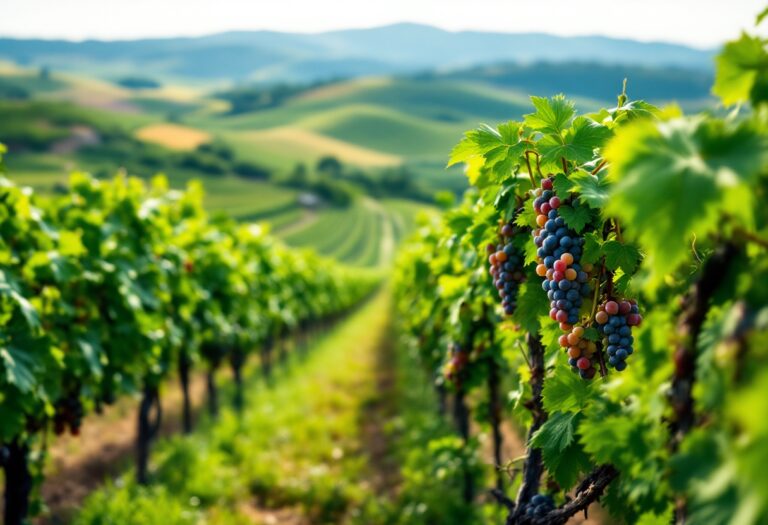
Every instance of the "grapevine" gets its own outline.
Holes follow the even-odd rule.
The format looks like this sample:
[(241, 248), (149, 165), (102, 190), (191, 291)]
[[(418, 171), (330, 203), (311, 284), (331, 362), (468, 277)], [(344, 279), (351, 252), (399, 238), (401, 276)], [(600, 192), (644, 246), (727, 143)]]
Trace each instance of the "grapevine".
[[(287, 250), (257, 227), (224, 220), (210, 221), (202, 207), (203, 190), (195, 183), (185, 191), (171, 191), (163, 177), (149, 183), (124, 176), (102, 181), (84, 174), (73, 174), (67, 191), (45, 200), (3, 178), (0, 190), (0, 213), (5, 217), (0, 235), (0, 250), (5, 264), (0, 271), (0, 312), (2, 316), (0, 374), (0, 439), (6, 498), (4, 524), (16, 525), (26, 521), (31, 496), (39, 476), (32, 474), (30, 458), (44, 458), (48, 432), (78, 434), (87, 420), (86, 408), (112, 403), (122, 394), (141, 393), (137, 438), (137, 481), (146, 484), (151, 444), (161, 424), (160, 384), (176, 369), (188, 386), (189, 368), (207, 345), (219, 350), (260, 348), (272, 332), (288, 335), (304, 321), (332, 319), (362, 299), (374, 286), (377, 276), (350, 272), (307, 251)], [(188, 394), (185, 390), (185, 429), (191, 429)], [(240, 364), (249, 356), (241, 353)]]
[[(748, 33), (726, 45), (717, 59), (717, 75), (713, 91), (726, 106), (752, 106), (725, 118), (710, 114), (687, 116), (627, 97), (626, 82), (615, 107), (580, 115), (565, 96), (531, 97), (533, 110), (521, 119), (470, 130), (452, 152), (448, 165), (463, 163), (471, 186), (463, 203), (423, 227), (428, 231), (410, 241), (423, 250), (405, 250), (398, 265), (397, 292), (405, 334), (417, 332), (423, 342), (465, 329), (455, 304), (425, 292), (430, 289), (460, 290), (464, 308), (501, 302), (504, 313), (494, 334), (503, 350), (502, 368), (512, 406), (503, 414), (526, 438), (526, 455), (505, 460), (514, 490), (496, 484), (491, 492), (504, 509), (507, 524), (563, 524), (598, 500), (615, 520), (628, 523), (759, 524), (768, 522), (768, 499), (762, 481), (768, 431), (758, 415), (767, 412), (768, 364), (765, 351), (766, 333), (768, 216), (762, 203), (768, 191), (768, 98), (758, 64), (768, 62), (768, 40)], [(482, 251), (483, 273), (492, 277), (484, 294), (466, 293), (474, 260), (456, 246)], [(513, 253), (523, 261), (516, 287), (508, 287), (502, 274)], [(423, 273), (411, 271), (425, 255), (442, 263)], [(441, 319), (439, 325), (409, 318), (412, 311)], [(521, 244), (517, 234), (530, 228), (532, 240)], [(533, 280), (539, 276), (547, 300)], [(493, 374), (470, 366), (473, 374)]]

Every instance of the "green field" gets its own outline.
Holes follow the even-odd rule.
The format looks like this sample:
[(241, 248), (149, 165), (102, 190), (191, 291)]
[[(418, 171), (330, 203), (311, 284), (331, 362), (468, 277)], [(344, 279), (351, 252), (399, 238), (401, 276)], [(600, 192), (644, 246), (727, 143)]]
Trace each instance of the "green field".
[[(226, 103), (192, 87), (176, 86), (131, 91), (101, 80), (56, 72), (44, 78), (30, 70), (7, 68), (0, 75), (1, 85), (18, 86), (33, 94), (32, 99), (0, 102), (0, 111), (7, 116), (0, 121), (0, 142), (12, 141), (7, 163), (13, 179), (45, 195), (66, 184), (71, 171), (82, 170), (104, 177), (127, 165), (130, 173), (147, 177), (164, 172), (173, 187), (183, 187), (194, 178), (204, 182), (208, 210), (225, 212), (239, 220), (263, 222), (293, 246), (312, 246), (323, 254), (357, 266), (378, 266), (389, 262), (395, 245), (413, 228), (413, 216), (426, 204), (391, 198), (381, 202), (359, 196), (347, 207), (320, 206), (316, 209), (303, 208), (298, 201), (300, 190), (270, 181), (252, 180), (229, 174), (213, 176), (189, 167), (170, 167), (136, 164), (137, 158), (148, 155), (161, 159), (167, 145), (169, 156), (191, 151), (199, 136), (228, 146), (238, 159), (271, 169), (278, 179), (291, 171), (299, 161), (312, 168), (321, 157), (333, 155), (351, 169), (378, 170), (405, 165), (425, 191), (448, 189), (458, 192), (464, 188), (464, 178), (458, 170), (445, 171), (445, 153), (467, 127), (492, 114), (520, 114), (525, 97), (496, 89), (455, 82), (429, 86), (415, 80), (378, 78), (344, 81), (311, 89), (275, 108), (238, 115), (228, 114)], [(105, 135), (153, 141), (140, 148), (130, 145), (101, 147), (99, 137)], [(97, 145), (65, 144), (75, 126), (93, 131)], [(13, 137), (47, 140), (54, 145), (47, 151), (17, 149)]]

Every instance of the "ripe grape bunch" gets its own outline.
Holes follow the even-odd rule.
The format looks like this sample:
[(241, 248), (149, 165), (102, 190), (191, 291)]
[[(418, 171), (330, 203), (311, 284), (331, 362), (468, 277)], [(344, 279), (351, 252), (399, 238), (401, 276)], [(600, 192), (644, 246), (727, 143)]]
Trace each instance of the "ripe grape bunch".
[(458, 382), (461, 374), (465, 368), (469, 361), (469, 353), (457, 343), (451, 343), (449, 348), (450, 358), (445, 367), (444, 368), (444, 375), (447, 380), (454, 382)]
[(492, 275), (494, 284), (502, 300), (502, 307), (506, 315), (512, 315), (517, 305), (517, 296), (520, 284), (524, 279), (522, 268), (525, 256), (512, 244), (512, 238), (518, 231), (511, 221), (501, 227), (500, 231), (501, 243), (497, 245), (488, 244), (487, 249), (491, 266), (488, 272)]
[(579, 312), (584, 298), (590, 294), (590, 288), (588, 282), (591, 265), (580, 265), (584, 239), (566, 225), (558, 210), (561, 205), (560, 199), (553, 190), (553, 177), (542, 179), (541, 187), (535, 190), (533, 206), (537, 214), (537, 228), (533, 232), (534, 241), (537, 247), (538, 264), (536, 270), (537, 274), (545, 279), (541, 286), (547, 293), (551, 306), (550, 317), (560, 323), (560, 328), (564, 331), (569, 331), (579, 320)]
[(526, 506), (525, 509), (526, 516), (530, 518), (539, 518), (544, 516), (555, 509), (554, 501), (551, 496), (548, 495), (536, 494)]
[(585, 329), (581, 326), (574, 326), (571, 331), (567, 334), (560, 336), (559, 341), (560, 346), (565, 349), (569, 358), (569, 364), (574, 370), (579, 372), (580, 378), (590, 380), (595, 376), (596, 370), (595, 365), (597, 358), (597, 347), (595, 343), (584, 338)]
[(84, 414), (84, 410), (78, 393), (71, 393), (56, 404), (56, 408), (53, 421), (54, 423), (54, 431), (56, 435), (60, 435), (64, 433), (67, 427), (69, 427), (70, 433), (75, 436), (79, 435), (81, 425)]
[(634, 339), (631, 331), (633, 326), (639, 326), (642, 321), (638, 306), (634, 300), (623, 300), (619, 301), (608, 300), (599, 306), (595, 316), (598, 327), (603, 336), (603, 342), (609, 358), (608, 365), (620, 372), (627, 368), (626, 358), (633, 353), (633, 347)]

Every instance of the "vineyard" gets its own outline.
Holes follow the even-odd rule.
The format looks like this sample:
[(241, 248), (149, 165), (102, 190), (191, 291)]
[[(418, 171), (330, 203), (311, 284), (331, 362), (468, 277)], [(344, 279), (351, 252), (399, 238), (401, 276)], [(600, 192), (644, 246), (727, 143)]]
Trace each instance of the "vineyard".
[[(631, 99), (632, 79), (619, 86), (616, 106), (582, 112), (566, 95), (532, 96), (522, 119), (468, 130), (449, 154), (448, 167), (461, 166), (470, 187), (459, 198), (442, 192), (431, 206), (411, 199), (353, 194), (345, 207), (298, 207), (296, 188), (222, 177), (212, 197), (195, 180), (178, 190), (178, 179), (71, 174), (66, 183), (21, 185), (3, 163), (11, 154), (0, 144), (0, 453), (4, 525), (185, 525), (304, 524), (486, 525), (629, 524), (756, 525), (768, 523), (768, 483), (762, 470), (768, 459), (768, 211), (768, 39), (745, 33), (718, 54), (713, 92), (721, 106), (708, 112), (687, 116), (680, 107)], [(385, 82), (352, 84), (355, 106), (325, 110), (324, 102), (342, 88), (318, 88), (283, 111), (318, 105), (325, 111), (301, 121), (308, 128), (350, 142), (364, 135), (377, 149), (394, 154), (404, 128), (409, 128), (408, 155), (435, 154), (447, 129), (420, 124), (421, 112), (394, 117), (372, 103), (389, 103)], [(279, 125), (278, 114), (235, 116), (226, 124), (231, 133), (252, 123)], [(407, 89), (410, 102), (426, 116), (429, 97), (415, 81)], [(445, 94), (456, 107), (485, 93), (461, 90)], [(373, 135), (358, 127), (360, 114), (380, 129)], [(263, 192), (256, 203), (245, 187)]]

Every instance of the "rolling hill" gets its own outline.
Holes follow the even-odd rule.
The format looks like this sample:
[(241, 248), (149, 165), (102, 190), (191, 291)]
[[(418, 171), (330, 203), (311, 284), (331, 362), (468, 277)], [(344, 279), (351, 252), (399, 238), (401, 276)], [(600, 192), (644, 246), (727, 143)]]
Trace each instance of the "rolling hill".
[(122, 41), (82, 41), (0, 39), (0, 57), (27, 66), (47, 66), (57, 70), (84, 72), (104, 78), (116, 79), (136, 75), (201, 84), (223, 84), (248, 81), (261, 82), (309, 82), (326, 79), (410, 73), (423, 70), (445, 70), (506, 61), (529, 63), (540, 61), (567, 62), (577, 60), (588, 60), (603, 64), (626, 64), (652, 66), (672, 66), (704, 70), (711, 69), (712, 50), (702, 50), (667, 43), (648, 43), (594, 36), (578, 37), (562, 37), (537, 33), (511, 34), (469, 31), (451, 32), (428, 26), (406, 23), (373, 28), (337, 31), (314, 34), (283, 33), (268, 31), (231, 32), (193, 38), (175, 38)]

